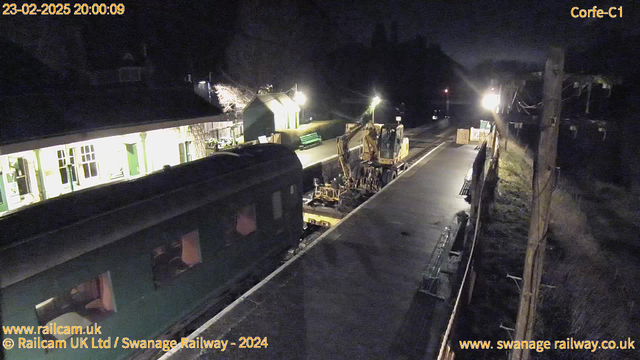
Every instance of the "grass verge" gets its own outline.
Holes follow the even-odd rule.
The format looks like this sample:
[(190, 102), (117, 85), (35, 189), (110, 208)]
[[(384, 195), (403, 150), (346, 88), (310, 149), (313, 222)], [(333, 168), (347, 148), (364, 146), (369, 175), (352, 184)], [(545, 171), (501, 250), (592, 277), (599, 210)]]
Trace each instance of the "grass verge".
[[(571, 337), (577, 340), (635, 340), (640, 341), (640, 314), (639, 309), (640, 289), (637, 285), (640, 273), (640, 200), (613, 185), (600, 183), (587, 177), (562, 179), (552, 195), (551, 218), (543, 283), (552, 287), (543, 287), (536, 320), (535, 340), (562, 340)], [(490, 220), (481, 234), (480, 261), (472, 303), (461, 325), (468, 333), (460, 335), (463, 339), (476, 340), (510, 340), (512, 335), (506, 328), (514, 328), (519, 302), (519, 283), (506, 275), (522, 276), (530, 216), (532, 164), (531, 156), (522, 148), (510, 145), (509, 151), (501, 154), (498, 184)], [(592, 353), (586, 350), (552, 350), (539, 353), (532, 352), (532, 359), (639, 359), (640, 350), (600, 350)], [(491, 350), (471, 350), (459, 354), (459, 359), (506, 359), (508, 355), (505, 351)]]

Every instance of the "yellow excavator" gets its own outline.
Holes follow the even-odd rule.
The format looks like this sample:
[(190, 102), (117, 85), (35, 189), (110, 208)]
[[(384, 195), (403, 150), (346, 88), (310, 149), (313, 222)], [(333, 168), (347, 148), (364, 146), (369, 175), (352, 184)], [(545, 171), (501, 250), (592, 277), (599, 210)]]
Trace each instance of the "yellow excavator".
[[(329, 227), (341, 220), (347, 213), (369, 196), (375, 193), (396, 178), (398, 174), (408, 168), (405, 160), (409, 152), (409, 139), (403, 136), (404, 125), (396, 124), (376, 124), (370, 121), (365, 124), (359, 124), (349, 127), (345, 134), (337, 138), (337, 146), (338, 158), (342, 172), (341, 176), (330, 183), (320, 183), (316, 178), (313, 199), (304, 205), (304, 221), (311, 224)], [(362, 134), (362, 152), (360, 158), (353, 166), (350, 157), (349, 143), (357, 134)]]

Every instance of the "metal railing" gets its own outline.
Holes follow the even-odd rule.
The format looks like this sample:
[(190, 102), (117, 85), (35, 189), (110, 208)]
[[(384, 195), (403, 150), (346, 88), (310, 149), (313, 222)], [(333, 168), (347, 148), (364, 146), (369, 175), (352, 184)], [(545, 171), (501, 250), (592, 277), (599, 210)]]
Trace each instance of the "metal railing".
[(442, 340), (438, 357), (439, 360), (453, 360), (455, 356), (452, 343), (460, 315), (463, 309), (470, 304), (476, 277), (475, 261), (478, 255), (474, 253), (478, 240), (479, 231), (482, 227), (483, 214), (488, 211), (489, 201), (482, 201), (485, 197), (485, 186), (487, 178), (497, 176), (497, 171), (499, 160), (499, 134), (494, 128), (493, 136), (486, 138), (491, 140), (491, 144), (483, 143), (473, 165), (473, 174), (470, 187), (471, 195), (471, 213), (465, 236), (465, 244), (467, 244), (468, 254), (465, 270), (462, 276), (462, 281), (455, 300), (445, 333)]
[(451, 227), (446, 226), (440, 236), (433, 251), (429, 262), (422, 275), (422, 284), (420, 292), (443, 299), (437, 293), (440, 274), (444, 259), (448, 257), (448, 253), (451, 246)]

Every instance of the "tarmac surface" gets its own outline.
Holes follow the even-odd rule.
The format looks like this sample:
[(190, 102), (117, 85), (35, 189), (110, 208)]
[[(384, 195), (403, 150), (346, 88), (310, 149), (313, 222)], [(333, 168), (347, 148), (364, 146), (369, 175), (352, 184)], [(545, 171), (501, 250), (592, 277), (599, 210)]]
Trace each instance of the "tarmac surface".
[[(436, 302), (427, 295), (418, 292), (422, 273), (444, 227), (452, 224), (456, 212), (468, 209), (468, 204), (457, 195), (477, 152), (472, 145), (459, 145), (444, 143), (431, 151), (393, 182), (320, 237), (303, 251), (188, 337), (201, 343), (202, 339), (228, 341), (225, 349), (182, 349), (165, 354), (163, 358), (182, 359), (391, 359), (428, 358), (439, 341), (442, 319), (431, 309)], [(254, 348), (240, 347), (252, 343)], [(257, 342), (263, 346), (255, 349)]]

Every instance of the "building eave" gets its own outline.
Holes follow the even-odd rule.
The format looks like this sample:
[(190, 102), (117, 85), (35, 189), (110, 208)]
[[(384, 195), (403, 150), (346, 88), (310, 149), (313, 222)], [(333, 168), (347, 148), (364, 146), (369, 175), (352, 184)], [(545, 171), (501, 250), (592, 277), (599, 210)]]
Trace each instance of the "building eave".
[(227, 121), (228, 119), (227, 115), (223, 114), (221, 115), (209, 116), (178, 120), (168, 119), (146, 123), (139, 123), (134, 125), (106, 127), (88, 131), (79, 131), (70, 133), (60, 134), (23, 140), (11, 143), (0, 144), (0, 155), (4, 155), (54, 146), (56, 146), (114, 136), (171, 128), (181, 126), (192, 125), (201, 123)]

